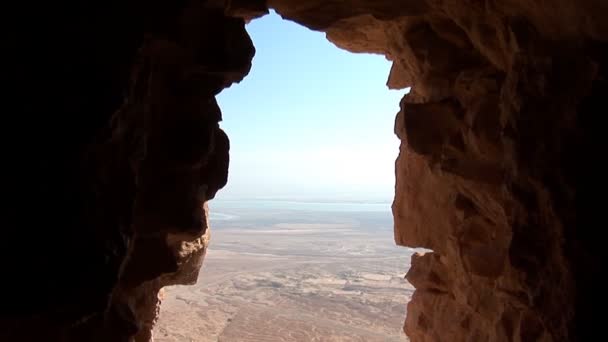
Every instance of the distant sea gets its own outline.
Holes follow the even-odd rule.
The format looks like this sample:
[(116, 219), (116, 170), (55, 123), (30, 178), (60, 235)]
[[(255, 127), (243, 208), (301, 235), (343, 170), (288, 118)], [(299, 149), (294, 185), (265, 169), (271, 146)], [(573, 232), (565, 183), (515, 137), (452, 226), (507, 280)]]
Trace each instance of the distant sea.
[(391, 209), (391, 202), (378, 202), (330, 201), (307, 201), (291, 200), (269, 199), (248, 199), (238, 200), (216, 199), (208, 203), (211, 210), (211, 219), (222, 220), (231, 215), (221, 213), (227, 211), (232, 211), (236, 209), (282, 210), (290, 210), (316, 212), (385, 212), (390, 213)]

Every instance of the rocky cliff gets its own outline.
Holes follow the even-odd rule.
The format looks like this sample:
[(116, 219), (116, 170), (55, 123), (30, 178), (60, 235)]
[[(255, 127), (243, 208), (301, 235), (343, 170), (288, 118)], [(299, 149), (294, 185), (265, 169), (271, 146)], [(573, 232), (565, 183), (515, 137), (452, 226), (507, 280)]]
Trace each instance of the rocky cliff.
[(606, 90), (606, 44), (608, 28), (601, 18), (607, 14), (608, 5), (598, 1), (571, 2), (491, 1), (389, 1), (307, 2), (276, 0), (268, 3), (285, 17), (327, 33), (327, 38), (339, 47), (355, 52), (381, 53), (394, 62), (386, 85), (392, 88), (411, 87), (411, 92), (403, 98), (395, 124), (395, 132), (402, 142), (396, 169), (397, 182), (393, 207), (396, 243), (404, 246), (429, 248), (434, 252), (414, 257), (407, 279), (418, 289), (408, 307), (405, 331), (413, 341), (554, 341), (587, 340), (594, 332), (593, 316), (601, 309), (592, 297), (600, 292), (597, 275), (605, 258), (592, 234), (601, 220), (597, 201), (602, 191), (592, 183), (599, 170), (588, 161), (603, 154), (598, 131), (592, 124), (606, 109), (599, 95)]

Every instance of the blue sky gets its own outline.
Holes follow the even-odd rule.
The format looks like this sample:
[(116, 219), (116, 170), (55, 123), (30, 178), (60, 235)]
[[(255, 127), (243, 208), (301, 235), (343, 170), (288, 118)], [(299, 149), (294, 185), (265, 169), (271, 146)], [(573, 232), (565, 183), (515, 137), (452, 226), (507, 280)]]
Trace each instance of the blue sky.
[(390, 91), (385, 85), (391, 64), (381, 55), (355, 54), (339, 49), (327, 41), (323, 33), (315, 32), (272, 14), (247, 24), (247, 29), (256, 47), (256, 54), (250, 74), (241, 82), (223, 91), (217, 98), (224, 116), (221, 126), (229, 135), (231, 142), (231, 160), (228, 186), (218, 193), (218, 198), (242, 198), (281, 197), (293, 199), (328, 199), (392, 200), (394, 181), (394, 161), (397, 155), (399, 143), (393, 132), (394, 118), (404, 91)]

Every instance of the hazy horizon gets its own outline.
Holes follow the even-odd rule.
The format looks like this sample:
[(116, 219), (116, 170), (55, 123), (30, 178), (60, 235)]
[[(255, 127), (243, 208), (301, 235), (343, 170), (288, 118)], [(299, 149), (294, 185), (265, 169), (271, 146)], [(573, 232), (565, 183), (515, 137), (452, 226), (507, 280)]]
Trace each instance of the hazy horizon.
[(218, 97), (224, 120), (221, 125), (231, 139), (231, 157), (228, 185), (218, 193), (217, 199), (268, 199), (326, 201), (392, 201), (394, 190), (394, 162), (398, 153), (399, 142), (393, 133), (394, 118), (404, 91), (391, 91), (385, 86), (391, 64), (381, 55), (355, 54), (341, 50), (329, 42), (322, 33), (311, 31), (272, 13), (247, 25), (247, 29), (256, 47), (256, 54), (251, 72), (241, 83), (223, 91)]

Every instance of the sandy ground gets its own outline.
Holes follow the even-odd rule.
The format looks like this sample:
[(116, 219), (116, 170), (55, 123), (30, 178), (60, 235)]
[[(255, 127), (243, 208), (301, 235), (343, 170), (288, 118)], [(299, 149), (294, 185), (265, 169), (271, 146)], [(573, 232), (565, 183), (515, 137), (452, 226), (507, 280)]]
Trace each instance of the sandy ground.
[(402, 331), (406, 308), (413, 289), (404, 279), (413, 250), (394, 246), (390, 232), (365, 231), (349, 224), (280, 223), (259, 229), (224, 228), (213, 231), (211, 244), (197, 286), (178, 286), (166, 288), (160, 319), (154, 332), (155, 342), (193, 341), (371, 341), (408, 341)]

